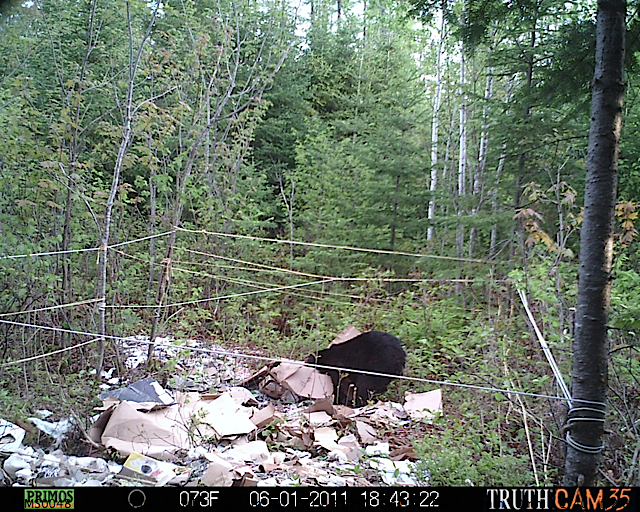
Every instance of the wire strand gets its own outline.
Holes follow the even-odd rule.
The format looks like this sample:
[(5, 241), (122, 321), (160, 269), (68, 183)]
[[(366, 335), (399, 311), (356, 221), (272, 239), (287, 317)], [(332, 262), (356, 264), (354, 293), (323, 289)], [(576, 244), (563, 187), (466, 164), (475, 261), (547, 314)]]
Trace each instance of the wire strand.
[(487, 260), (454, 257), (450, 256), (432, 255), (406, 252), (364, 248), (358, 247), (316, 243), (277, 239), (262, 237), (214, 232), (203, 230), (194, 230), (178, 227), (176, 230), (191, 233), (199, 233), (216, 236), (271, 242), (285, 244), (301, 245), (305, 246), (316, 247), (372, 253), (381, 254), (427, 258), (476, 263), (489, 263)]
[(57, 354), (76, 349), (96, 342), (100, 340), (100, 338), (96, 338), (91, 340), (84, 342), (68, 347), (43, 354), (39, 355), (11, 361), (0, 363), (0, 367), (6, 367), (19, 364), (35, 360), (49, 357)]
[[(189, 253), (196, 254), (216, 259), (257, 266), (260, 269), (242, 268), (242, 270), (250, 270), (255, 271), (262, 269), (302, 276), (315, 278), (330, 279), (337, 281), (353, 282), (356, 281), (368, 281), (375, 280), (383, 282), (414, 282), (418, 283), (425, 282), (437, 283), (442, 282), (448, 282), (472, 283), (477, 280), (472, 278), (436, 279), (438, 278), (396, 278), (374, 277), (350, 277), (332, 276), (309, 273), (278, 267), (271, 266), (244, 260), (222, 256), (210, 253), (188, 249), (183, 249)], [(194, 264), (204, 264), (200, 262), (189, 262), (181, 261), (181, 263)], [(496, 279), (496, 281), (505, 281), (505, 279)]]
[(516, 287), (528, 317), (533, 327), (539, 342), (547, 359), (556, 380), (560, 388), (568, 403), (571, 409), (573, 406), (572, 397), (563, 378), (559, 368), (547, 343), (539, 329), (528, 304), (526, 296), (521, 288)]
[(63, 308), (76, 306), (98, 302), (99, 302), (103, 299), (97, 298), (89, 299), (77, 302), (58, 305), (46, 307), (30, 310), (26, 310), (15, 312), (0, 313), (0, 317), (12, 316), (16, 315), (32, 313), (50, 310)]
[(66, 254), (97, 251), (100, 250), (100, 247), (95, 247), (93, 248), (77, 249), (43, 252), (14, 255), (10, 255), (0, 256), (0, 260), (9, 259), (15, 259), (31, 257), (36, 257), (54, 255)]
[(105, 305), (105, 307), (118, 309), (135, 308), (164, 308), (177, 307), (192, 304), (197, 304), (219, 300), (223, 300), (245, 296), (258, 294), (275, 292), (319, 284), (327, 283), (333, 281), (330, 279), (324, 280), (277, 287), (269, 289), (264, 289), (252, 291), (207, 298), (162, 305), (154, 304), (156, 305)]
[(168, 235), (174, 232), (174, 230), (164, 232), (128, 241), (122, 242), (108, 246), (109, 249), (111, 249), (122, 246), (127, 245), (134, 243), (160, 237)]
[[(15, 255), (8, 255), (0, 256), (0, 260), (7, 259), (14, 259), (45, 256), (66, 254), (88, 252), (103, 250), (103, 247), (94, 247), (92, 248), (76, 249), (66, 250), (31, 253)], [(142, 241), (167, 235), (174, 231), (168, 231), (162, 233), (148, 236), (115, 244), (107, 246), (107, 249), (118, 247)]]
[[(459, 383), (398, 375), (380, 373), (363, 370), (332, 366), (316, 365), (325, 369), (344, 371), (391, 378), (415, 382), (454, 387), (506, 394), (507, 395), (517, 395), (556, 400), (567, 401), (565, 397), (534, 393), (487, 386)], [(312, 364), (299, 361), (294, 361), (285, 359), (231, 352), (224, 350), (195, 347), (182, 344), (175, 344), (167, 345), (156, 341), (153, 345), (157, 348), (168, 346), (175, 348), (243, 359), (249, 359), (274, 363), (285, 363), (303, 366), (313, 366)], [(98, 339), (105, 338), (120, 341), (133, 342), (147, 345), (153, 344), (149, 340), (134, 340), (130, 337), (107, 335), (103, 337), (98, 334), (89, 332), (17, 322), (0, 319), (0, 323), (25, 327), (90, 336)], [(573, 401), (588, 405), (600, 406), (601, 403), (574, 398)], [(12, 362), (8, 364), (16, 364)]]

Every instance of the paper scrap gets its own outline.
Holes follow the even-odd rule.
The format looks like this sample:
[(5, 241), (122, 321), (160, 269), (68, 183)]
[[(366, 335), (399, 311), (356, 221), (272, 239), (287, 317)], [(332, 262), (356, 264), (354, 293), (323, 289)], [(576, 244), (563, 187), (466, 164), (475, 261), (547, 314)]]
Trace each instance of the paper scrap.
[(442, 394), (440, 389), (428, 392), (416, 394), (412, 393), (407, 393), (405, 397), (406, 400), (404, 406), (405, 410), (413, 420), (431, 419), (434, 418), (436, 413), (442, 413)]

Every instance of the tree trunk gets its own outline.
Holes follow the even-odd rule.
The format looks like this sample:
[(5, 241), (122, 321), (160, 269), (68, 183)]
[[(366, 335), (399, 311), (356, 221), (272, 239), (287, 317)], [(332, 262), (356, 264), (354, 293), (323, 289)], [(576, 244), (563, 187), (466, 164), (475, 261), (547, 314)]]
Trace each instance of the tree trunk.
[(278, 174), (278, 179), (282, 198), (288, 213), (289, 227), (289, 237), (290, 241), (289, 254), (289, 270), (293, 270), (293, 263), (294, 257), (293, 250), (294, 230), (293, 213), (295, 189), (295, 182), (291, 175), (289, 180), (291, 185), (290, 194), (288, 197), (285, 191), (283, 177), (283, 171), (281, 170)]
[(572, 393), (573, 400), (569, 414), (567, 440), (568, 444), (563, 485), (569, 486), (595, 485), (598, 461), (602, 446), (606, 402), (608, 353), (607, 328), (610, 292), (613, 240), (613, 228), (616, 194), (619, 142), (621, 127), (624, 90), (623, 73), (624, 67), (626, 0), (598, 0), (595, 70), (592, 91), (591, 124), (589, 134), (584, 214), (581, 232), (579, 283), (573, 360)]
[[(442, 74), (442, 59), (445, 35), (444, 15), (440, 11), (439, 15), (440, 19), (440, 39), (438, 45), (436, 63), (436, 88), (434, 98), (432, 123), (431, 146), (431, 164), (430, 183), (429, 188), (431, 195), (428, 208), (428, 218), (431, 222), (435, 216), (435, 199), (434, 197), (437, 185), (438, 139), (440, 106), (443, 81)], [(434, 236), (434, 227), (430, 224), (427, 231), (427, 241), (431, 241)]]
[[(492, 95), (493, 75), (493, 68), (489, 67), (487, 72), (483, 111), (482, 117), (483, 121), (482, 125), (478, 156), (478, 162), (473, 177), (472, 190), (475, 206), (472, 208), (471, 215), (476, 216), (482, 205), (483, 199), (483, 175), (485, 170), (486, 164), (488, 145), (488, 129), (487, 106)], [(468, 255), (469, 259), (473, 258), (475, 250), (475, 245), (477, 234), (477, 229), (474, 225), (470, 230)]]
[(98, 342), (98, 357), (96, 367), (96, 376), (100, 377), (104, 359), (106, 326), (105, 312), (106, 306), (106, 291), (108, 252), (112, 212), (119, 185), (119, 181), (124, 159), (131, 143), (132, 135), (133, 103), (134, 83), (143, 48), (150, 34), (159, 7), (154, 9), (147, 31), (135, 56), (133, 52), (133, 35), (129, 10), (129, 3), (126, 4), (127, 22), (129, 30), (129, 61), (127, 93), (124, 116), (124, 130), (114, 168), (111, 187), (105, 208), (103, 229), (101, 239), (98, 267), (98, 275), (97, 298), (101, 300), (98, 304), (98, 326), (101, 337)]
[[(495, 184), (492, 190), (492, 214), (495, 218), (498, 213), (498, 185), (500, 176), (504, 168), (506, 156), (504, 152), (506, 148), (506, 143), (503, 146), (503, 153), (501, 154), (495, 175)], [(497, 253), (498, 235), (498, 222), (493, 222), (490, 237), (490, 246), (489, 253), (490, 257), (494, 257)]]
[(486, 162), (488, 146), (488, 125), (487, 106), (492, 97), (493, 75), (493, 68), (489, 67), (487, 71), (485, 94), (484, 96), (485, 102), (482, 116), (483, 122), (481, 132), (481, 137), (479, 147), (478, 162), (473, 179), (473, 192), (474, 196), (478, 197), (482, 190), (483, 174), (486, 166)]
[(466, 83), (465, 72), (465, 57), (463, 53), (460, 65), (460, 99), (461, 103), (459, 109), (459, 152), (458, 175), (458, 196), (463, 198), (466, 194), (466, 185), (467, 141), (466, 124), (467, 114), (466, 97), (464, 87)]
[[(464, 88), (466, 82), (465, 73), (465, 57), (463, 48), (463, 53), (460, 65), (460, 94), (461, 102), (459, 110), (459, 151), (458, 174), (458, 187), (457, 194), (458, 198), (457, 209), (457, 215), (462, 217), (465, 206), (466, 184), (467, 143), (466, 122), (467, 118), (466, 99)], [(456, 256), (461, 259), (463, 250), (465, 233), (465, 226), (461, 223), (459, 223), (456, 230)], [(462, 286), (460, 281), (456, 281), (455, 292), (458, 296), (462, 291)]]
[(391, 230), (390, 245), (390, 250), (394, 252), (395, 248), (396, 234), (398, 219), (397, 220), (398, 214), (399, 198), (401, 179), (401, 175), (399, 172), (396, 177), (395, 198), (394, 198), (392, 218)]
[[(492, 190), (492, 213), (495, 218), (498, 213), (498, 186), (500, 177), (505, 165), (506, 155), (505, 151), (507, 146), (505, 142), (502, 147), (502, 151), (496, 171), (494, 180), (494, 186)], [(490, 241), (490, 249), (489, 251), (490, 257), (494, 257), (497, 252), (498, 223), (494, 222), (492, 226)], [(511, 100), (511, 93), (513, 80), (513, 76), (508, 83), (505, 101), (508, 105)]]
[[(532, 91), (535, 56), (534, 55), (536, 47), (537, 27), (537, 15), (533, 20), (532, 29), (530, 35), (530, 50), (526, 58), (527, 67), (526, 92), (527, 96), (523, 119), (524, 127), (528, 126), (531, 113), (532, 103), (531, 95)], [(529, 172), (527, 169), (527, 150), (520, 152), (518, 163), (518, 170), (515, 188), (513, 211), (518, 211), (522, 206), (522, 196), (523, 188), (527, 182)], [(514, 227), (514, 240), (518, 240), (523, 251), (522, 258), (522, 266), (526, 268), (526, 257), (527, 253), (525, 249), (524, 239), (524, 229), (521, 220), (516, 220)], [(516, 252), (515, 244), (512, 244), (510, 254), (513, 258)]]
[(156, 256), (155, 239), (154, 237), (156, 233), (156, 211), (157, 207), (156, 203), (157, 195), (157, 186), (155, 180), (155, 169), (153, 166), (150, 170), (149, 186), (150, 198), (149, 196), (150, 208), (150, 215), (149, 219), (150, 227), (150, 235), (153, 237), (150, 239), (149, 252), (149, 276), (147, 294), (147, 302), (151, 301), (151, 296), (154, 279), (154, 269)]

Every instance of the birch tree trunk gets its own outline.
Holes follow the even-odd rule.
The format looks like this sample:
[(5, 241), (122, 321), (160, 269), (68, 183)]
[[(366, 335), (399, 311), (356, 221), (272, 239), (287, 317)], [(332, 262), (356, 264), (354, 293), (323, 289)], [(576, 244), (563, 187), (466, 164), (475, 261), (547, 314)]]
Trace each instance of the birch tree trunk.
[[(460, 64), (460, 123), (458, 137), (458, 200), (456, 206), (458, 216), (463, 215), (465, 203), (467, 172), (467, 105), (464, 90), (464, 86), (466, 82), (465, 75), (465, 65), (464, 48)], [(456, 256), (461, 259), (464, 246), (464, 224), (459, 223), (456, 229)], [(456, 283), (456, 294), (462, 293), (462, 286), (458, 280)]]
[(460, 66), (460, 99), (461, 103), (459, 109), (459, 151), (458, 174), (458, 196), (463, 198), (466, 194), (466, 173), (467, 153), (466, 120), (466, 115), (467, 111), (466, 100), (464, 90), (464, 86), (466, 82), (465, 73), (465, 59), (463, 54)]
[[(459, 110), (459, 151), (458, 174), (458, 187), (457, 216), (463, 215), (466, 191), (467, 138), (466, 127), (467, 109), (464, 88), (466, 82), (465, 73), (465, 57), (463, 48), (463, 53), (460, 65), (460, 100), (461, 102)], [(463, 224), (459, 223), (456, 230), (456, 256), (461, 259), (464, 243), (464, 238), (465, 228)], [(462, 288), (459, 280), (456, 284), (456, 294), (460, 294)]]
[[(493, 77), (493, 68), (489, 67), (487, 71), (486, 83), (484, 99), (485, 103), (482, 116), (483, 122), (481, 130), (481, 135), (478, 153), (478, 163), (474, 172), (472, 189), (474, 198), (474, 205), (471, 214), (476, 216), (482, 205), (483, 199), (483, 176), (486, 164), (488, 144), (488, 129), (487, 106), (492, 95)], [(473, 258), (475, 247), (476, 234), (477, 230), (475, 226), (470, 229), (468, 254), (470, 259)]]
[(599, 455), (601, 451), (606, 407), (608, 351), (607, 329), (610, 291), (613, 243), (613, 225), (615, 209), (619, 145), (624, 94), (624, 69), (626, 0), (599, 0), (596, 27), (596, 45), (595, 68), (592, 90), (591, 125), (589, 133), (584, 213), (581, 234), (578, 301), (575, 322), (575, 338), (573, 350), (572, 403), (569, 413), (564, 482), (564, 486), (588, 486), (595, 485)]
[(483, 122), (481, 132), (481, 136), (478, 155), (478, 164), (476, 168), (473, 180), (473, 194), (478, 195), (481, 193), (483, 174), (486, 164), (486, 158), (488, 146), (488, 127), (487, 106), (492, 97), (493, 75), (493, 69), (491, 66), (487, 71), (486, 84), (484, 97), (485, 101), (485, 105), (483, 108)]
[[(428, 208), (428, 218), (430, 222), (435, 216), (435, 200), (434, 196), (437, 186), (438, 141), (439, 119), (442, 89), (442, 59), (445, 34), (444, 16), (440, 11), (439, 16), (440, 21), (439, 26), (440, 37), (437, 50), (436, 63), (436, 88), (434, 97), (433, 108), (431, 143), (431, 164), (430, 183), (429, 188), (431, 195)], [(430, 224), (427, 231), (427, 241), (432, 241), (434, 234), (434, 227)]]

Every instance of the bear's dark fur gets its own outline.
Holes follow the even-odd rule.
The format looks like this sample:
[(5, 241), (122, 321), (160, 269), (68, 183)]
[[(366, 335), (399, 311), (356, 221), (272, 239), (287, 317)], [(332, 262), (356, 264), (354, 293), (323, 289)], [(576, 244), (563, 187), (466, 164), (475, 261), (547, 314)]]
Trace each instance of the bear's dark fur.
[[(385, 332), (371, 331), (360, 335), (343, 343), (337, 344), (320, 351), (315, 355), (308, 356), (305, 362), (356, 370), (361, 370), (394, 375), (402, 375), (405, 363), (406, 356), (399, 339), (392, 335)], [(322, 372), (328, 374), (333, 381), (335, 398), (339, 404), (362, 406), (375, 394), (384, 392), (392, 378), (351, 372), (317, 368)]]

